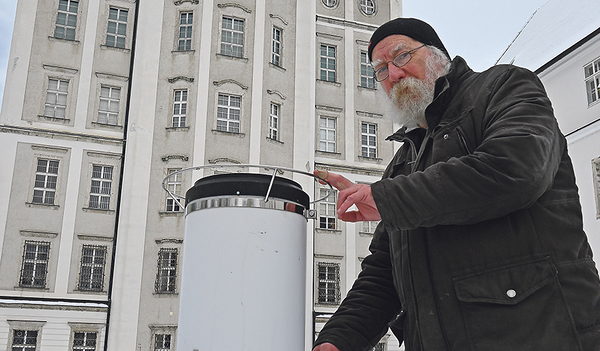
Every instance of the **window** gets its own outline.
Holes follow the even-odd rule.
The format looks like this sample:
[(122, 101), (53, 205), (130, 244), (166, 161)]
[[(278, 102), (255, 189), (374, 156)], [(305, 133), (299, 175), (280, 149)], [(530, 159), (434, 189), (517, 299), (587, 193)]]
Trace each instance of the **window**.
[(337, 6), (338, 2), (337, 0), (323, 0), (323, 4), (327, 7), (332, 8), (336, 6)]
[(365, 221), (363, 222), (362, 223), (362, 227), (361, 232), (366, 233), (374, 233), (379, 221)]
[(97, 122), (101, 124), (117, 125), (118, 121), (120, 98), (120, 88), (116, 87), (106, 86), (101, 86), (100, 93), (98, 112), (98, 118)]
[(11, 351), (33, 351), (37, 350), (37, 346), (38, 330), (13, 330), (12, 346)]
[(272, 56), (271, 63), (277, 66), (281, 66), (281, 49), (282, 33), (281, 29), (277, 28), (278, 27), (273, 27), (272, 32)]
[(106, 246), (83, 245), (82, 251), (79, 284), (79, 290), (92, 291), (102, 291), (104, 287), (104, 276), (106, 260), (107, 248)]
[(595, 103), (600, 99), (600, 57), (592, 63), (584, 67), (585, 77), (585, 81), (587, 93), (588, 101), (588, 105)]
[(332, 82), (336, 82), (336, 54), (335, 56), (336, 48), (333, 46), (325, 45), (321, 45), (320, 56), (320, 80), (325, 81)]
[(153, 351), (170, 351), (171, 349), (171, 334), (155, 334), (154, 337), (154, 346)]
[(361, 125), (361, 155), (364, 157), (373, 158), (377, 158), (377, 142), (376, 131), (377, 127), (376, 124), (362, 122)]
[(187, 51), (191, 50), (192, 24), (193, 26), (193, 12), (182, 12), (180, 15), (179, 30), (178, 51)]
[(38, 241), (25, 241), (23, 252), (21, 275), (20, 276), (20, 287), (44, 288), (46, 285), (46, 279), (48, 267), (50, 244), (50, 242)]
[(336, 152), (336, 119), (327, 117), (320, 117), (320, 124), (319, 147), (319, 151), (330, 152)]
[(109, 11), (109, 15), (107, 31), (106, 42), (106, 46), (121, 48), (125, 48), (126, 30), (127, 24), (128, 10), (110, 7)]
[(91, 182), (91, 186), (89, 204), (89, 208), (108, 210), (110, 206), (110, 201), (113, 167), (111, 166), (93, 165)]
[(318, 264), (318, 303), (321, 304), (335, 305), (340, 303), (341, 298), (340, 293), (340, 265), (333, 263), (326, 263), (322, 262)]
[[(182, 185), (182, 173), (178, 173), (173, 175), (168, 178), (167, 183), (167, 189), (174, 194), (181, 195)], [(166, 212), (179, 212), (182, 210), (179, 205), (171, 196), (167, 194), (166, 203)], [(167, 169), (167, 175), (177, 171), (182, 170), (179, 168)]]
[(379, 343), (374, 347), (373, 347), (372, 351), (385, 351), (385, 343), (381, 342)]
[(375, 88), (374, 74), (374, 70), (369, 61), (367, 52), (362, 51), (360, 59), (360, 86), (363, 87), (373, 89)]
[(277, 104), (271, 103), (270, 113), (269, 126), (269, 138), (275, 140), (279, 140), (279, 132), (278, 134), (279, 128), (279, 122), (280, 110), (281, 106)]
[(97, 342), (97, 332), (74, 332), (73, 337), (73, 346), (72, 351), (95, 351)]
[(328, 197), (319, 203), (319, 228), (324, 229), (329, 229), (333, 230), (336, 229), (336, 196), (335, 191), (327, 196), (330, 188), (319, 188), (319, 198)]
[(56, 192), (59, 162), (58, 160), (38, 159), (36, 171), (32, 203), (47, 204), (54, 205)]
[(187, 97), (188, 93), (187, 89), (183, 89), (174, 91), (173, 110), (172, 123), (172, 127), (185, 127), (186, 123), (187, 105)]
[(596, 202), (597, 208), (596, 219), (600, 219), (600, 158), (595, 158), (597, 159), (592, 160), (593, 174), (594, 185)]
[(229, 95), (220, 93), (218, 96), (217, 123), (217, 130), (235, 133), (240, 133), (241, 96)]
[(155, 289), (156, 293), (174, 293), (176, 290), (176, 275), (177, 269), (178, 249), (175, 248), (169, 249), (164, 248), (159, 250), (158, 259), (158, 269), (155, 284)]
[(60, 0), (58, 9), (56, 22), (54, 36), (55, 38), (71, 40), (75, 40), (75, 32), (77, 20), (78, 6), (78, 1), (68, 0)]
[(360, 3), (360, 7), (362, 12), (367, 15), (371, 15), (375, 13), (375, 5), (374, 0), (361, 0)]
[(44, 116), (64, 119), (66, 116), (66, 112), (68, 89), (69, 81), (55, 78), (49, 78), (48, 82), (46, 99), (44, 111)]
[(243, 57), (244, 35), (244, 20), (236, 19), (227, 17), (223, 17), (222, 23), (221, 44), (221, 54), (229, 56), (238, 57)]

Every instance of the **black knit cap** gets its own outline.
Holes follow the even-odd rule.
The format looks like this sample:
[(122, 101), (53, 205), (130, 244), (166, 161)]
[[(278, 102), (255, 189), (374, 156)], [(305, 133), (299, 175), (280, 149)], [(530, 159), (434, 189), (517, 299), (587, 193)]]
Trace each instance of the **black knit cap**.
[(397, 34), (404, 35), (424, 44), (434, 46), (438, 48), (450, 59), (450, 56), (434, 29), (427, 23), (421, 20), (413, 18), (397, 18), (382, 25), (374, 32), (369, 43), (368, 52), (369, 60), (372, 61), (372, 53), (375, 46), (387, 36)]

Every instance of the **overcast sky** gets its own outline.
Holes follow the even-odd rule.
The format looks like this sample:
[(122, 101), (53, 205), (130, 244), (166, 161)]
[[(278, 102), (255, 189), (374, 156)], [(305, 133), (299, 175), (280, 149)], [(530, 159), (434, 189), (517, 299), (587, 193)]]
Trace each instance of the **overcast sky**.
[[(403, 0), (403, 16), (423, 19), (434, 27), (452, 57), (459, 55), (466, 59), (470, 66), (477, 71), (483, 70), (494, 64), (536, 10), (549, 0), (457, 0), (453, 1), (441, 0)], [(0, 9), (0, 104), (2, 98), (8, 62), (9, 49), (17, 0), (0, 0), (1, 4)]]

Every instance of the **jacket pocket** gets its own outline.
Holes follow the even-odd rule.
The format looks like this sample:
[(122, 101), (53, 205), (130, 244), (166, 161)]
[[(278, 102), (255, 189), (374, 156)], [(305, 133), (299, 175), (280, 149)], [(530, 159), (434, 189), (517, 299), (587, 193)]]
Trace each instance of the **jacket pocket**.
[(550, 263), (549, 258), (524, 263), (509, 265), (472, 275), (456, 278), (454, 282), (456, 294), (461, 306), (472, 350), (481, 351), (555, 350), (568, 351), (581, 350), (581, 344), (576, 332), (571, 314), (568, 308), (558, 281), (556, 268)]

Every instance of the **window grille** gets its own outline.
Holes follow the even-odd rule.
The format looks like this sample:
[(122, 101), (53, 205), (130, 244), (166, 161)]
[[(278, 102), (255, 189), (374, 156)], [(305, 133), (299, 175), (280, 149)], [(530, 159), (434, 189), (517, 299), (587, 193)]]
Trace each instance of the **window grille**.
[(241, 96), (229, 95), (220, 93), (218, 96), (217, 123), (217, 130), (235, 133), (240, 133), (240, 128), (241, 100)]
[(125, 48), (126, 30), (127, 24), (128, 10), (111, 7), (109, 9), (109, 14), (107, 31), (106, 42), (106, 46), (121, 48)]
[(338, 0), (323, 0), (323, 4), (327, 7), (331, 8), (335, 7), (338, 3)]
[(340, 283), (340, 264), (322, 262), (318, 264), (318, 304), (335, 305), (339, 304), (341, 300)]
[(325, 81), (332, 82), (336, 82), (336, 47), (328, 45), (321, 45), (320, 50), (320, 80)]
[(596, 59), (594, 62), (584, 67), (585, 80), (588, 102), (588, 106), (594, 104), (600, 100), (600, 59)]
[(361, 87), (373, 89), (375, 88), (374, 71), (369, 61), (367, 52), (361, 52), (361, 60), (360, 67), (361, 77), (360, 75)]
[(68, 0), (60, 0), (58, 9), (54, 35), (55, 38), (71, 40), (75, 40), (75, 33), (77, 20), (78, 6), (78, 1)]
[(101, 86), (99, 102), (98, 114), (98, 118), (97, 122), (102, 124), (117, 125), (118, 121), (119, 108), (120, 100), (120, 88), (116, 87), (105, 86)]
[(187, 105), (188, 92), (187, 89), (183, 89), (174, 91), (173, 110), (172, 123), (172, 127), (185, 127), (186, 123)]
[(60, 79), (53, 78), (49, 78), (48, 82), (46, 100), (44, 110), (44, 116), (56, 118), (66, 118), (66, 111), (69, 81)]
[(367, 15), (371, 15), (375, 13), (375, 5), (374, 0), (361, 0), (360, 6), (363, 13)]
[(176, 275), (177, 271), (178, 249), (174, 248), (172, 249), (166, 249), (164, 248), (159, 250), (158, 259), (158, 267), (155, 285), (155, 289), (156, 293), (174, 293), (176, 290)]
[(12, 351), (36, 351), (37, 344), (38, 330), (13, 330)]
[(281, 66), (281, 44), (282, 40), (281, 36), (282, 32), (281, 29), (277, 28), (278, 27), (273, 27), (272, 34), (272, 63), (277, 66)]
[[(326, 199), (322, 200), (319, 204), (319, 228), (324, 229), (336, 229), (336, 193), (332, 192)], [(329, 190), (324, 188), (319, 188), (320, 193), (319, 198), (322, 198), (326, 196)]]
[(155, 334), (154, 343), (154, 351), (170, 351), (171, 349), (171, 334)]
[(83, 245), (82, 251), (79, 284), (79, 290), (94, 291), (102, 291), (104, 287), (104, 278), (106, 261), (107, 247), (103, 246)]
[(279, 140), (279, 132), (278, 134), (279, 128), (279, 121), (280, 109), (280, 105), (272, 103), (271, 104), (270, 112), (269, 129), (269, 138), (275, 140)]
[(336, 152), (336, 119), (327, 117), (320, 117), (319, 122), (320, 122), (319, 139), (319, 150), (326, 152)]
[(97, 332), (74, 332), (73, 341), (73, 351), (96, 351), (97, 336)]
[(385, 351), (385, 343), (381, 342), (377, 344), (372, 350), (373, 351)]
[(32, 202), (34, 203), (55, 205), (55, 202), (59, 162), (58, 160), (38, 159), (35, 177)]
[[(167, 189), (172, 193), (176, 195), (180, 195), (182, 191), (182, 173), (178, 173), (173, 175), (168, 178), (167, 185)], [(177, 202), (167, 193), (166, 204), (166, 212), (178, 212), (182, 210)], [(167, 170), (167, 175), (177, 171), (181, 170), (181, 168), (173, 168)]]
[(44, 288), (46, 285), (46, 281), (49, 259), (50, 243), (41, 241), (25, 241), (23, 252), (21, 275), (20, 276), (20, 287)]
[(179, 31), (178, 50), (181, 51), (187, 51), (191, 50), (193, 21), (193, 12), (182, 12), (180, 15)]
[(377, 126), (376, 124), (362, 122), (361, 125), (361, 155), (364, 157), (373, 158), (377, 158), (377, 138), (376, 134)]
[(221, 54), (236, 57), (243, 57), (244, 39), (244, 20), (227, 17), (223, 17), (222, 21), (221, 44)]
[(112, 180), (113, 166), (93, 165), (89, 204), (89, 208), (108, 210), (110, 207), (110, 201)]

